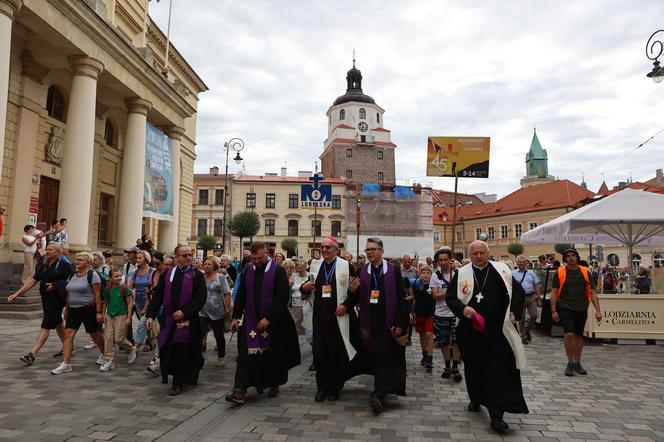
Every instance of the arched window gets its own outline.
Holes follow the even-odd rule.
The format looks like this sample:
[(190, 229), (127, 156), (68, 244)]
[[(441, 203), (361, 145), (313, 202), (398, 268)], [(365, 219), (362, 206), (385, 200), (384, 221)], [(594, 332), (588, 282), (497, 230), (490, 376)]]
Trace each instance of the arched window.
[(111, 119), (106, 119), (104, 133), (104, 137), (106, 145), (113, 147), (116, 147), (115, 141), (116, 139), (116, 133), (115, 128), (113, 124), (110, 120)]
[(366, 119), (366, 110), (364, 108), (360, 108), (359, 113), (359, 118), (362, 119)]
[(55, 85), (51, 85), (48, 89), (47, 96), (46, 108), (49, 116), (53, 118), (64, 122), (64, 99), (63, 95), (59, 89)]
[(638, 254), (634, 253), (632, 255), (632, 267), (638, 269), (641, 265), (642, 261), (642, 257)]
[(376, 113), (376, 120), (379, 125), (380, 123), (380, 114), (378, 113)]
[(345, 111), (343, 108), (341, 111), (340, 109), (339, 115), (339, 119), (341, 120), (345, 120)]

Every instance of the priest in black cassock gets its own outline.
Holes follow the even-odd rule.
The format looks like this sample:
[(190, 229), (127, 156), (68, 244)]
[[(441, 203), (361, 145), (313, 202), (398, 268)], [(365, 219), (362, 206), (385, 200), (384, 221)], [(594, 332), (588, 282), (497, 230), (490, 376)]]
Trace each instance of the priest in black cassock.
[(369, 405), (375, 413), (381, 412), (386, 394), (406, 395), (406, 376), (405, 345), (407, 338), (403, 336), (407, 330), (408, 314), (403, 295), (403, 282), (400, 269), (383, 259), (383, 242), (378, 238), (368, 238), (365, 251), (370, 262), (359, 270), (360, 286), (357, 295), (349, 295), (349, 306), (357, 302), (360, 310), (360, 337), (374, 375), (374, 390), (371, 395)]
[(529, 413), (523, 394), (519, 370), (525, 366), (525, 355), (519, 335), (514, 326), (523, 309), (524, 293), (518, 282), (512, 278), (510, 269), (504, 263), (488, 261), (489, 251), (487, 244), (478, 240), (469, 245), (471, 263), (459, 269), (451, 281), (445, 300), (452, 311), (460, 320), (457, 330), (457, 341), (463, 358), (466, 383), (470, 402), (467, 409), (472, 412), (480, 411), (480, 404), (488, 408), (491, 428), (499, 432), (507, 431), (508, 425), (503, 419), (503, 413)]
[(161, 328), (158, 338), (162, 383), (168, 383), (168, 376), (172, 374), (172, 387), (168, 394), (174, 396), (181, 394), (183, 385), (197, 385), (199, 372), (204, 362), (202, 355), (202, 340), (198, 313), (205, 304), (207, 298), (206, 283), (203, 274), (191, 266), (192, 252), (190, 246), (180, 245), (174, 250), (176, 266), (162, 275), (149, 303), (147, 314), (147, 328), (152, 330), (154, 319), (163, 305), (165, 325)]
[(313, 314), (313, 354), (316, 371), (317, 392), (315, 396), (315, 402), (322, 402), (326, 399), (330, 401), (336, 401), (345, 381), (356, 375), (370, 372), (367, 360), (360, 341), (359, 323), (351, 302), (348, 298), (349, 294), (356, 292), (360, 284), (354, 270), (347, 261), (337, 256), (338, 243), (335, 237), (328, 237), (322, 240), (321, 246), (323, 259), (311, 261), (310, 280), (301, 286), (300, 291), (307, 296), (314, 291)]
[(240, 405), (244, 404), (247, 388), (254, 386), (260, 395), (265, 388), (269, 388), (268, 397), (276, 397), (279, 393), (279, 386), (287, 382), (289, 369), (300, 364), (300, 354), (298, 337), (295, 325), (288, 309), (290, 290), (286, 271), (269, 258), (265, 244), (261, 242), (253, 242), (250, 247), (252, 263), (244, 269), (233, 309), (231, 331), (237, 331), (238, 357), (233, 391), (225, 397), (227, 401)]

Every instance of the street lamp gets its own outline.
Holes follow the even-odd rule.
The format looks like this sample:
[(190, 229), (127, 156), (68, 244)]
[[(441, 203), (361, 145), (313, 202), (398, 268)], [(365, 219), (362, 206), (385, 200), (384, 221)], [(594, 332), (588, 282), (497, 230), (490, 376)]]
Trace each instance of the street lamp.
[(240, 164), (243, 160), (239, 153), (244, 147), (244, 143), (242, 139), (238, 138), (233, 138), (223, 144), (226, 151), (225, 178), (224, 193), (224, 202), (222, 232), (222, 243), (223, 253), (226, 254), (226, 235), (227, 213), (228, 180), (229, 151), (232, 150), (236, 152), (234, 159), (236, 164)]
[(656, 83), (660, 83), (664, 78), (664, 68), (660, 66), (658, 59), (664, 51), (664, 41), (662, 40), (664, 37), (664, 30), (659, 30), (654, 33), (651, 36), (648, 40), (646, 47), (646, 54), (647, 58), (654, 61), (652, 71), (647, 74), (647, 77), (651, 78)]

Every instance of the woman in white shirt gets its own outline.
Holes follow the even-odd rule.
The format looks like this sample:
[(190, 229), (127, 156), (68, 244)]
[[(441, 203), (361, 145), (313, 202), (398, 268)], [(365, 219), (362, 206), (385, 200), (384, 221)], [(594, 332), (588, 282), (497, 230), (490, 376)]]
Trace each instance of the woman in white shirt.
[(21, 281), (24, 282), (35, 274), (34, 262), (35, 254), (37, 250), (37, 242), (41, 237), (41, 231), (39, 234), (35, 234), (35, 227), (29, 224), (24, 226), (24, 230), (25, 234), (21, 238), (24, 250), (24, 266)]

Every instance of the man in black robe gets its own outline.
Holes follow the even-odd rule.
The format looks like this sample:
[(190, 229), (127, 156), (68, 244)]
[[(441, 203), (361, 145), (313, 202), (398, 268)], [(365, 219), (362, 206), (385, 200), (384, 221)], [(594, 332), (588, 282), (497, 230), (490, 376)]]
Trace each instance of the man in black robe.
[(315, 402), (323, 402), (326, 398), (330, 401), (336, 401), (345, 381), (356, 375), (369, 372), (368, 363), (361, 344), (358, 320), (348, 296), (359, 288), (359, 281), (352, 266), (337, 256), (338, 244), (334, 237), (328, 237), (322, 240), (323, 261), (312, 261), (311, 270), (315, 280), (310, 280), (301, 286), (300, 291), (306, 295), (314, 290), (313, 317), (313, 354), (316, 371), (317, 392), (315, 396)]
[[(522, 344), (514, 325), (522, 311), (525, 293), (504, 263), (488, 262), (489, 250), (487, 244), (481, 241), (474, 241), (469, 247), (469, 252), (472, 263), (459, 270), (452, 279), (445, 298), (447, 304), (460, 321), (457, 330), (457, 339), (464, 362), (464, 368), (469, 399), (468, 411), (479, 412), (481, 404), (488, 408), (491, 420), (490, 427), (499, 432), (507, 430), (509, 425), (503, 420), (503, 412), (518, 413), (529, 413), (523, 395), (519, 367), (525, 364)], [(511, 281), (512, 292), (511, 303), (506, 281)], [(482, 316), (484, 323), (483, 328), (479, 325), (476, 313)]]
[(174, 250), (176, 267), (163, 273), (149, 303), (147, 314), (147, 328), (152, 329), (156, 317), (161, 307), (164, 307), (164, 325), (161, 329), (158, 338), (162, 383), (168, 383), (168, 376), (172, 374), (172, 387), (168, 394), (174, 396), (181, 394), (183, 385), (197, 385), (199, 372), (204, 362), (202, 355), (202, 340), (198, 313), (205, 304), (207, 297), (206, 283), (203, 274), (191, 266), (193, 252), (189, 246), (181, 245)]
[(383, 259), (383, 242), (378, 238), (368, 238), (365, 251), (370, 263), (360, 269), (360, 288), (357, 295), (349, 295), (348, 306), (359, 302), (360, 314), (360, 330), (363, 347), (368, 354), (369, 363), (374, 374), (374, 390), (371, 395), (369, 405), (376, 414), (383, 409), (383, 403), (387, 394), (406, 395), (406, 377), (405, 344), (407, 340), (406, 331), (408, 320), (408, 314), (403, 295), (403, 282), (400, 269)]
[(269, 258), (265, 244), (260, 242), (253, 242), (250, 247), (252, 263), (244, 269), (233, 309), (231, 331), (237, 331), (238, 357), (233, 391), (225, 397), (227, 401), (240, 405), (244, 404), (247, 388), (254, 386), (260, 395), (265, 388), (269, 388), (268, 397), (276, 397), (279, 393), (279, 387), (288, 381), (288, 370), (300, 364), (299, 342), (295, 325), (288, 308), (290, 293), (287, 272)]

